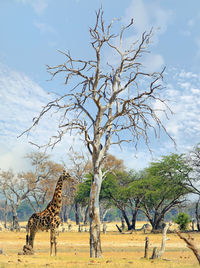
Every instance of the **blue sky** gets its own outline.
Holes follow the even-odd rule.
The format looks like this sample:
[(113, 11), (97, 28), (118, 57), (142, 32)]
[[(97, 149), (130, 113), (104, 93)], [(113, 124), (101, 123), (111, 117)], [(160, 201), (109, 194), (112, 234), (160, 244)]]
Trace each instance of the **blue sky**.
[[(177, 152), (185, 152), (191, 148), (200, 141), (200, 51), (200, 1), (193, 0), (189, 1), (185, 0), (180, 1), (168, 0), (163, 1), (149, 0), (66, 0), (0, 0), (0, 94), (0, 168), (4, 169), (11, 168), (18, 171), (23, 169), (28, 165), (23, 157), (26, 153), (35, 148), (29, 145), (27, 137), (17, 138), (20, 133), (31, 125), (32, 119), (40, 110), (43, 105), (51, 98), (48, 92), (55, 91), (59, 88), (63, 88), (63, 80), (47, 81), (49, 77), (46, 71), (46, 64), (52, 65), (62, 63), (64, 59), (57, 50), (69, 51), (78, 58), (89, 58), (93, 55), (89, 43), (89, 27), (95, 24), (95, 12), (102, 3), (107, 24), (114, 18), (120, 18), (119, 27), (129, 22), (132, 17), (134, 18), (134, 31), (130, 32), (129, 41), (152, 27), (157, 30), (152, 40), (151, 52), (144, 62), (150, 70), (160, 70), (165, 64), (166, 68), (164, 96), (170, 100), (169, 104), (175, 115), (169, 115), (169, 120), (163, 119), (167, 129), (177, 142)], [(124, 146), (122, 151), (117, 147), (112, 147), (110, 152), (125, 161), (125, 165), (130, 168), (144, 168), (152, 158), (147, 148), (142, 143), (136, 153), (134, 146)], [(54, 133), (56, 124), (51, 118), (45, 118), (39, 127), (31, 134), (30, 139), (41, 144), (46, 142), (48, 137)], [(70, 146), (73, 145), (76, 149), (80, 148), (80, 141), (67, 135), (65, 140), (52, 152), (55, 160), (65, 160)], [(157, 141), (153, 140), (151, 144), (154, 158), (174, 151), (173, 144), (166, 135)]]

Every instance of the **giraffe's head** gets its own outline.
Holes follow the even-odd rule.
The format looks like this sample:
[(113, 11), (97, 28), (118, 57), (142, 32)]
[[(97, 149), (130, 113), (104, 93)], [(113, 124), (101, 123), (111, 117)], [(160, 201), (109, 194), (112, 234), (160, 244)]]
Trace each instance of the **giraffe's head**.
[(71, 178), (71, 175), (64, 170), (63, 171), (63, 172), (61, 176), (62, 180), (64, 181)]

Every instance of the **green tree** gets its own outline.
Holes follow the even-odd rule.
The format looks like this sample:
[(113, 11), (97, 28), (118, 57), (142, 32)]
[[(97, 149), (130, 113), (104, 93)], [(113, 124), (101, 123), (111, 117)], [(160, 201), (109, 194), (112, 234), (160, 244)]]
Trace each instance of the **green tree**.
[[(113, 179), (114, 174), (121, 172), (124, 172), (125, 168), (123, 161), (124, 160), (118, 159), (114, 156), (110, 154), (107, 154), (106, 159), (103, 166), (102, 171), (104, 178), (102, 185), (102, 187), (100, 193), (100, 212), (101, 220), (103, 220), (105, 216), (109, 209), (111, 209), (113, 203), (110, 201), (107, 195), (109, 189), (114, 187), (115, 183)], [(86, 224), (87, 220), (87, 214), (88, 210), (89, 196), (91, 186), (91, 182), (93, 174), (94, 173), (90, 173), (84, 176), (88, 179), (86, 181), (77, 188), (79, 189), (76, 196), (75, 202), (78, 202), (83, 207), (85, 207), (85, 217), (84, 221)], [(89, 163), (88, 166), (88, 172), (91, 167), (91, 163)]]
[(87, 179), (83, 182), (78, 185), (77, 190), (75, 197), (75, 202), (77, 202), (83, 206), (86, 206), (88, 204), (89, 200), (90, 191), (92, 180), (91, 176), (87, 175)]
[(127, 172), (120, 172), (122, 171), (115, 172), (115, 175), (110, 175), (110, 177), (106, 178), (105, 183), (106, 185), (104, 193), (106, 198), (112, 202), (121, 212), (122, 216), (124, 219), (126, 223), (128, 230), (135, 229), (136, 222), (138, 213), (140, 209), (142, 199), (144, 194), (141, 192), (136, 191), (133, 185), (140, 178), (140, 174), (132, 170), (133, 171)]
[(134, 185), (135, 189), (139, 192), (144, 191), (144, 197), (142, 203), (144, 208), (142, 209), (152, 226), (153, 230), (159, 229), (163, 220), (164, 220), (165, 214), (175, 207), (182, 204), (185, 200), (184, 198), (186, 194), (190, 193), (191, 189), (187, 185), (188, 180), (188, 176), (191, 170), (189, 166), (185, 161), (182, 155), (172, 154), (168, 156), (163, 156), (160, 160), (156, 162), (152, 162), (149, 167), (145, 169), (144, 173), (144, 177), (140, 180)]
[(194, 194), (198, 195), (198, 201), (196, 201), (195, 216), (196, 216), (197, 226), (198, 231), (200, 231), (200, 215), (199, 211), (200, 195), (200, 189), (199, 185), (200, 179), (199, 181), (200, 175), (200, 143), (198, 143), (194, 148), (194, 149), (190, 151), (188, 155), (186, 155), (186, 159), (189, 163), (192, 169), (192, 178), (188, 180), (188, 186), (191, 187), (192, 190)]
[[(138, 174), (133, 171), (128, 172), (120, 170), (116, 170), (111, 173), (107, 173), (102, 183), (100, 194), (100, 204), (105, 200), (107, 207), (115, 206), (120, 210), (123, 217), (127, 225), (128, 230), (135, 229), (135, 225), (143, 194), (142, 192), (136, 193), (134, 188), (132, 187), (132, 183), (138, 178)], [(91, 183), (91, 176), (88, 176), (88, 179), (83, 183), (79, 185), (76, 197), (76, 200), (83, 205), (87, 203), (89, 199), (89, 195)], [(128, 215), (128, 214), (131, 214), (131, 222)]]
[(183, 231), (187, 230), (188, 226), (188, 225), (190, 222), (191, 221), (189, 215), (185, 213), (179, 213), (176, 218), (173, 219), (173, 221), (179, 225), (179, 229), (182, 231)]

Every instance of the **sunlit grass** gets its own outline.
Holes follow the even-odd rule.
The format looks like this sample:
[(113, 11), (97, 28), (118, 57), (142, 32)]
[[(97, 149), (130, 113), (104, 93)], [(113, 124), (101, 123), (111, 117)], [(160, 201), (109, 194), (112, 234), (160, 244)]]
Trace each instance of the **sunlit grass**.
[[(101, 239), (102, 239), (103, 257), (100, 259), (93, 259), (89, 258), (89, 233), (87, 232), (78, 233), (76, 230), (77, 226), (74, 225), (72, 232), (60, 232), (58, 239), (58, 256), (50, 257), (49, 252), (50, 242), (49, 240), (49, 232), (41, 232), (37, 233), (35, 241), (35, 255), (28, 256), (18, 255), (18, 252), (22, 252), (23, 245), (25, 244), (25, 232), (15, 233), (17, 232), (0, 232), (0, 248), (3, 249), (3, 254), (0, 255), (0, 267), (52, 267), (87, 267), (91, 265), (97, 265), (101, 267), (137, 267), (141, 268), (150, 267), (170, 267), (174, 268), (179, 267), (184, 268), (195, 267), (199, 267), (196, 259), (192, 252), (187, 248), (182, 240), (175, 234), (167, 234), (168, 239), (166, 246), (166, 250), (161, 260), (143, 259), (144, 253), (144, 245), (145, 237), (148, 236), (150, 241), (149, 256), (150, 257), (154, 246), (160, 247), (162, 236), (161, 234), (145, 234), (142, 232), (134, 232), (131, 234), (120, 234), (115, 227), (115, 223), (109, 223), (107, 234), (102, 234)], [(196, 233), (191, 235), (195, 238), (195, 244), (200, 245), (200, 234)]]

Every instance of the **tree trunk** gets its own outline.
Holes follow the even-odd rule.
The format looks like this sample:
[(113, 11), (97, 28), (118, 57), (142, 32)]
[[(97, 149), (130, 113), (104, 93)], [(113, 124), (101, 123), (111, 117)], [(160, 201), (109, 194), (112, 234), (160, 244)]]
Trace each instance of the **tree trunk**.
[(97, 258), (101, 257), (102, 253), (101, 245), (100, 232), (100, 220), (99, 201), (99, 196), (101, 187), (102, 179), (102, 174), (101, 170), (97, 169), (96, 169), (94, 173), (94, 176), (92, 182), (90, 193), (89, 209), (90, 223), (90, 257), (93, 258), (93, 257)]
[(132, 223), (131, 227), (134, 231), (136, 227), (136, 223), (138, 211), (137, 209), (133, 212), (132, 217)]
[(199, 220), (200, 222), (199, 211), (199, 199), (197, 203), (196, 202), (196, 207), (195, 211), (197, 224), (197, 230), (200, 231), (200, 224)]
[(145, 239), (145, 249), (144, 258), (148, 258), (148, 253), (149, 243), (149, 239), (147, 236)]
[(75, 202), (75, 217), (76, 225), (79, 225), (80, 223), (79, 210), (79, 206), (77, 202)]
[(163, 254), (165, 250), (165, 247), (167, 239), (166, 235), (168, 230), (171, 225), (170, 223), (164, 225), (166, 226), (163, 228), (162, 240), (161, 247), (158, 253), (157, 257), (160, 258), (161, 258), (161, 257)]
[(102, 224), (103, 223), (105, 218), (107, 214), (110, 210), (110, 208), (106, 209), (102, 212), (101, 219)]
[(121, 229), (124, 230), (125, 226), (125, 221), (123, 216), (121, 216)]
[(84, 224), (85, 226), (88, 222), (88, 215), (89, 209), (89, 205), (87, 205), (85, 212), (84, 220)]
[(62, 206), (60, 214), (61, 220), (63, 224), (64, 221), (64, 206)]
[(69, 205), (65, 205), (64, 209), (64, 213), (63, 218), (64, 216), (64, 222), (67, 223), (68, 223), (69, 215), (70, 208)]
[(19, 226), (19, 222), (17, 213), (17, 209), (14, 205), (12, 208), (13, 220), (13, 224), (12, 222), (13, 228), (14, 229), (18, 231), (20, 227)]
[(125, 210), (121, 210), (123, 216), (128, 228), (129, 231), (130, 229), (131, 231), (132, 227), (128, 218), (126, 214), (126, 211)]
[(63, 205), (61, 211), (60, 215), (61, 213), (61, 218), (64, 223), (68, 223), (69, 215), (69, 209), (70, 211), (69, 205)]
[(158, 214), (160, 213), (155, 213), (154, 218), (154, 219), (150, 221), (150, 222), (152, 226), (152, 233), (155, 229), (155, 231), (163, 229), (162, 228), (162, 224), (164, 219), (164, 215)]
[(14, 230), (19, 231), (19, 227), (20, 229), (19, 224), (19, 223), (17, 214), (16, 214), (14, 215), (13, 216), (13, 229), (16, 229)]
[(5, 205), (5, 216), (4, 214), (5, 219), (4, 223), (4, 227), (7, 228), (7, 223), (8, 209), (8, 202), (6, 198)]

